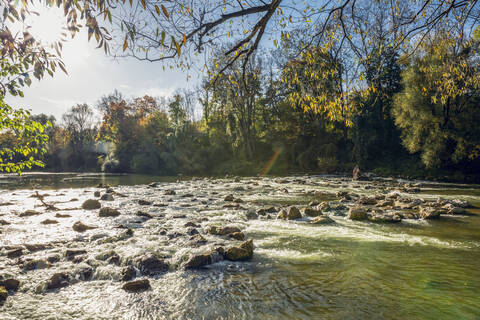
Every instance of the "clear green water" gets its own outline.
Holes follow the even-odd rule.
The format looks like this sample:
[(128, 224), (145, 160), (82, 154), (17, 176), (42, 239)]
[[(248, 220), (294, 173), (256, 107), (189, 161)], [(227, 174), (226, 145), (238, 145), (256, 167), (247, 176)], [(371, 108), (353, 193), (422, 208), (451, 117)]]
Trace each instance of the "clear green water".
[[(252, 261), (240, 263), (221, 262), (201, 271), (174, 271), (151, 280), (153, 290), (140, 294), (126, 294), (118, 289), (118, 282), (100, 277), (91, 281), (78, 283), (54, 293), (36, 293), (26, 289), (11, 297), (10, 302), (0, 309), (0, 319), (337, 319), (480, 319), (480, 209), (470, 209), (470, 216), (444, 217), (437, 221), (405, 221), (396, 225), (381, 225), (363, 222), (354, 222), (335, 216), (336, 224), (331, 226), (315, 226), (300, 222), (288, 222), (273, 220), (246, 220), (238, 218), (233, 210), (219, 216), (213, 213), (200, 213), (212, 220), (219, 219), (241, 225), (247, 237), (254, 239), (255, 253)], [(303, 204), (312, 199), (304, 196), (306, 189), (319, 189), (312, 182), (323, 182), (323, 177), (305, 177), (307, 185), (281, 184), (265, 179), (274, 191), (261, 185), (245, 192), (236, 192), (252, 207), (275, 204)], [(122, 192), (145, 193), (147, 189), (134, 186), (160, 180), (160, 177), (130, 176), (52, 178), (43, 184), (41, 179), (34, 180), (38, 188), (57, 189), (71, 188), (72, 194), (100, 182), (123, 186)], [(232, 191), (232, 187), (240, 185), (251, 186), (250, 182), (218, 181), (208, 185), (204, 182), (175, 182), (178, 178), (165, 178), (163, 188), (177, 188), (201, 196), (215, 190), (219, 199)], [(449, 197), (468, 200), (477, 206), (480, 202), (480, 190), (477, 186), (459, 187), (428, 187), (419, 197)], [(146, 237), (138, 236), (135, 249), (149, 247), (159, 248), (163, 244), (155, 242), (154, 226), (144, 225)], [(135, 244), (119, 244), (117, 249), (127, 251)], [(347, 185), (359, 192), (375, 192), (368, 190), (360, 190), (355, 186)], [(287, 194), (277, 191), (286, 187), (291, 191)], [(182, 250), (180, 243), (175, 245), (175, 250)], [(327, 178), (335, 182), (337, 178)]]

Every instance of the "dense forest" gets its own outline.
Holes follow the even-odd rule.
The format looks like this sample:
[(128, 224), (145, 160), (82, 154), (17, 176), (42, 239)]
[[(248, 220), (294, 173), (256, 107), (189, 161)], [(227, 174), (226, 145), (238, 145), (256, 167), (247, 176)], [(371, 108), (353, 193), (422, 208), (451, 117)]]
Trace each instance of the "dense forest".
[[(414, 56), (406, 57), (388, 45), (380, 43), (362, 63), (364, 87), (373, 89), (344, 91), (351, 62), (336, 55), (333, 47), (327, 50), (314, 47), (301, 57), (294, 57), (292, 48), (298, 44), (293, 40), (285, 41), (283, 46), (257, 55), (248, 64), (244, 75), (240, 62), (232, 65), (222, 76), (205, 75), (195, 90), (178, 89), (172, 97), (139, 97), (127, 99), (118, 91), (102, 96), (95, 105), (80, 104), (73, 106), (60, 120), (44, 114), (33, 116), (34, 120), (47, 125), (48, 145), (41, 159), (49, 171), (91, 171), (144, 173), (164, 175), (283, 174), (295, 172), (340, 173), (351, 171), (355, 165), (382, 175), (397, 174), (412, 177), (448, 177), (457, 180), (476, 179), (480, 170), (478, 155), (480, 151), (480, 95), (478, 89), (478, 37), (457, 41), (440, 34), (426, 43)], [(1, 137), (2, 147), (15, 142), (4, 132)], [(328, 103), (336, 104), (335, 108), (324, 107)]]

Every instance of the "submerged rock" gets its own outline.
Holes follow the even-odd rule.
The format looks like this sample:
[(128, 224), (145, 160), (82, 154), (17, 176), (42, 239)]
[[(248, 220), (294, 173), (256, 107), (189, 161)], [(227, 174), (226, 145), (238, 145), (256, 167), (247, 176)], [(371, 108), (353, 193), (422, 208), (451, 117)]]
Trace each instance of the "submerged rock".
[(277, 219), (290, 220), (298, 219), (302, 217), (302, 216), (298, 208), (294, 206), (291, 206), (286, 209), (282, 209), (279, 213), (278, 212)]
[(93, 199), (89, 199), (85, 201), (84, 201), (82, 205), (82, 208), (86, 210), (92, 210), (101, 208), (101, 203), (97, 200)]
[(247, 260), (252, 258), (253, 254), (253, 242), (252, 240), (248, 240), (237, 247), (232, 247), (228, 248), (225, 252), (225, 257), (227, 260), (234, 261), (242, 261)]
[(120, 212), (116, 209), (108, 207), (104, 207), (100, 209), (99, 213), (99, 217), (116, 217), (120, 215)]
[(367, 212), (365, 208), (359, 206), (355, 206), (350, 208), (348, 213), (347, 218), (353, 220), (366, 220), (367, 218)]
[(228, 195), (224, 198), (224, 201), (229, 201), (227, 202), (234, 201), (234, 199), (233, 195), (230, 194)]
[(139, 201), (138, 199), (138, 204), (141, 205), (150, 205), (153, 203), (151, 202), (146, 200), (140, 199)]
[(138, 292), (145, 291), (151, 289), (150, 283), (148, 279), (140, 279), (142, 280), (137, 280), (128, 282), (123, 285), (122, 288), (124, 290), (130, 292)]

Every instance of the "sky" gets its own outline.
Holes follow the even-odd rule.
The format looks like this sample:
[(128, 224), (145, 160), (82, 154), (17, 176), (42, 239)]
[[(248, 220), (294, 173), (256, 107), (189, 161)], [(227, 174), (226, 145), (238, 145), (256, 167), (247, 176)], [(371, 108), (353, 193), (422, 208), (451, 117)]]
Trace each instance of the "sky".
[[(82, 30), (75, 38), (64, 43), (62, 58), (65, 63), (68, 74), (67, 76), (59, 68), (52, 78), (47, 74), (42, 80), (38, 81), (32, 77), (32, 86), (23, 88), (25, 98), (6, 96), (6, 102), (14, 107), (19, 107), (31, 110), (33, 114), (44, 113), (55, 116), (58, 121), (69, 108), (78, 103), (86, 103), (94, 107), (96, 101), (103, 95), (111, 93), (116, 89), (128, 98), (146, 95), (157, 96), (170, 96), (177, 88), (188, 87), (192, 89), (199, 75), (191, 74), (192, 78), (187, 82), (186, 72), (179, 70), (171, 70), (167, 67), (164, 72), (162, 63), (155, 63), (123, 58), (114, 59), (105, 55), (103, 49), (95, 49), (95, 41), (88, 42), (86, 30)], [(45, 10), (38, 8), (40, 15), (32, 24), (32, 35), (47, 42), (60, 36), (62, 16), (60, 11), (50, 11), (57, 8)]]

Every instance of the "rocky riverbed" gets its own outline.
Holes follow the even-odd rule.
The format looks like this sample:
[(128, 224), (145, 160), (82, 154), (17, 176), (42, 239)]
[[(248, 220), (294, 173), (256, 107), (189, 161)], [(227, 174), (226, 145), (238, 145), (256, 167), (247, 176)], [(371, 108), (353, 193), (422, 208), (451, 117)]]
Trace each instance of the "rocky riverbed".
[[(191, 179), (174, 182), (154, 182), (138, 185), (99, 185), (90, 187), (43, 190), (3, 190), (0, 195), (0, 312), (2, 319), (156, 319), (313, 318), (323, 310), (325, 318), (359, 317), (371, 315), (388, 306), (387, 302), (371, 309), (340, 307), (352, 298), (336, 284), (331, 285), (335, 292), (334, 296), (318, 291), (328, 289), (327, 283), (344, 279), (329, 278), (333, 261), (345, 263), (345, 253), (358, 254), (351, 245), (367, 242), (394, 244), (394, 248), (407, 259), (420, 258), (411, 246), (448, 250), (470, 251), (473, 256), (480, 256), (480, 233), (478, 220), (480, 193), (476, 186), (441, 184), (390, 179), (375, 179), (371, 181), (353, 181), (347, 177), (296, 176), (277, 178), (259, 178)], [(480, 295), (480, 274), (474, 270), (474, 278), (469, 280), (468, 290), (473, 294), (465, 299), (465, 315), (480, 316), (480, 311), (469, 308)], [(313, 279), (310, 284), (307, 278), (315, 269), (326, 271), (320, 285)], [(269, 286), (276, 301), (263, 300), (266, 293), (257, 286)], [(364, 288), (363, 294), (367, 305), (372, 305), (370, 288)], [(387, 253), (381, 258), (386, 273), (392, 253)], [(363, 285), (376, 287), (368, 281), (380, 281), (372, 273), (370, 279), (363, 279)], [(442, 233), (458, 229), (458, 239)], [(366, 270), (374, 261), (363, 261)], [(305, 273), (289, 276), (287, 271)], [(294, 290), (287, 292), (288, 284), (293, 285)], [(357, 281), (350, 281), (350, 286), (358, 285)], [(282, 311), (282, 302), (289, 307)], [(359, 268), (357, 277), (365, 271)], [(340, 299), (343, 293), (348, 300)]]

